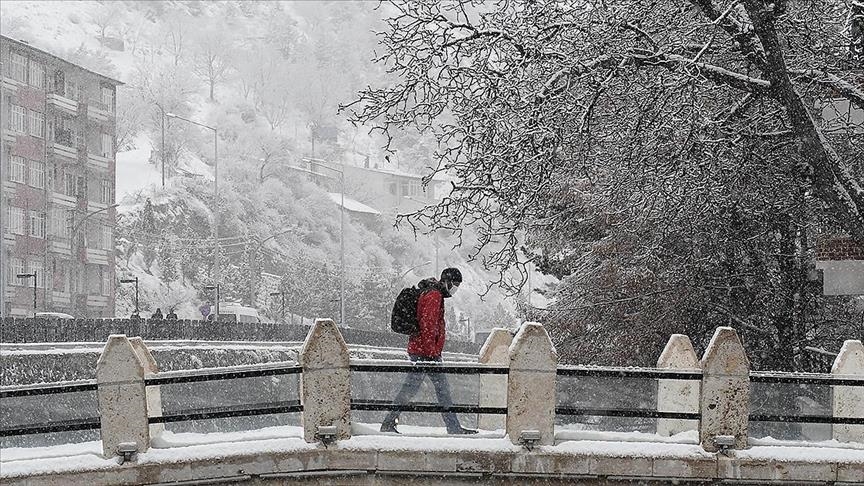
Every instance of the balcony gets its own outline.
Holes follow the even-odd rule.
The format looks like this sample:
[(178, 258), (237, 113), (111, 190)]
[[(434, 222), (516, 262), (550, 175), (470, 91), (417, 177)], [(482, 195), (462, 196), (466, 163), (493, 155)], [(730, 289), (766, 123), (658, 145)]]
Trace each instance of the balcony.
[(52, 93), (47, 96), (48, 104), (53, 106), (71, 115), (77, 115), (78, 109), (78, 101), (66, 97), (58, 93)]
[(100, 295), (88, 295), (86, 299), (86, 305), (89, 307), (108, 307), (108, 297)]
[(75, 160), (77, 159), (77, 149), (56, 141), (49, 146), (51, 152), (55, 155), (63, 156), (64, 157)]
[(51, 202), (58, 205), (73, 209), (77, 207), (77, 196), (71, 196), (58, 192), (51, 192)]
[(87, 160), (89, 166), (99, 169), (104, 170), (108, 170), (111, 159), (104, 156), (91, 153), (88, 153)]
[(100, 249), (86, 248), (86, 258), (88, 263), (103, 265), (108, 265), (108, 251)]
[(68, 292), (54, 290), (51, 294), (52, 303), (57, 304), (67, 304), (67, 305), (71, 303), (70, 296)]
[(98, 121), (108, 121), (112, 119), (114, 115), (107, 106), (100, 102), (94, 102), (89, 103), (87, 107), (87, 111), (88, 117)]
[(71, 248), (70, 243), (68, 238), (61, 239), (55, 239), (49, 242), (49, 252), (59, 254), (71, 257)]

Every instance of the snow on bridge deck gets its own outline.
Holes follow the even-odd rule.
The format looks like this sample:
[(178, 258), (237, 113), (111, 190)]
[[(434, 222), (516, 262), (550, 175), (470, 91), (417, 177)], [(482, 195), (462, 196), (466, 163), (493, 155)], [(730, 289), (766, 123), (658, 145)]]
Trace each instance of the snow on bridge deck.
[(148, 452), (140, 454), (136, 463), (119, 465), (115, 459), (102, 458), (100, 442), (22, 449), (4, 449), (2, 456), (2, 476), (4, 485), (64, 484), (94, 485), (167, 483), (180, 481), (217, 482), (272, 481), (316, 477), (329, 481), (341, 476), (355, 479), (388, 476), (475, 481), (479, 479), (527, 482), (542, 480), (544, 484), (614, 478), (623, 481), (703, 480), (748, 480), (764, 484), (789, 482), (853, 484), (864, 483), (864, 444), (783, 442), (770, 439), (752, 440), (750, 449), (733, 451), (727, 455), (703, 451), (694, 431), (664, 438), (653, 434), (598, 432), (562, 428), (556, 434), (556, 445), (535, 447), (531, 452), (505, 438), (503, 431), (485, 431), (473, 438), (449, 438), (441, 428), (405, 427), (402, 437), (377, 433), (377, 424), (353, 424), (352, 438), (327, 446), (303, 441), (301, 427), (284, 426), (244, 432), (199, 434), (166, 432)]

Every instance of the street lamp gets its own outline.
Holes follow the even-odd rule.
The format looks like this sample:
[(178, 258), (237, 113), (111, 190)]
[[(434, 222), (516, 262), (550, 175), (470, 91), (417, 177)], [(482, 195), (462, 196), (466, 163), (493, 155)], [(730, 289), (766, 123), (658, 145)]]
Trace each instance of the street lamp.
[(253, 255), (257, 255), (264, 243), (268, 241), (284, 234), (299, 229), (295, 226), (286, 228), (258, 242), (255, 248), (255, 251), (249, 253), (249, 305), (254, 306), (255, 299), (254, 268), (252, 261)]
[(220, 309), (220, 285), (216, 284), (215, 286), (205, 286), (204, 289), (207, 290), (214, 290), (215, 288), (216, 294), (216, 311), (214, 317), (214, 321), (218, 321), (219, 317)]
[(36, 313), (37, 305), (37, 271), (34, 270), (32, 273), (17, 274), (17, 278), (22, 279), (33, 278), (33, 302), (34, 318)]
[(135, 283), (135, 315), (139, 317), (139, 281), (138, 277), (130, 279), (121, 279), (120, 282), (124, 284), (131, 283)]
[[(82, 227), (86, 220), (95, 215), (106, 211), (112, 208), (118, 207), (121, 203), (116, 203), (86, 214), (83, 218), (73, 225), (69, 233), (69, 238), (70, 252), (72, 256), (72, 267), (73, 273), (77, 273), (78, 269), (79, 259), (76, 255), (78, 250), (78, 242), (77, 233)], [(78, 294), (81, 289), (78, 288), (78, 279), (72, 277), (70, 280), (70, 287), (74, 294)], [(74, 212), (73, 214), (73, 223), (74, 221)]]
[[(219, 210), (218, 171), (218, 132), (216, 128), (180, 116), (169, 112), (164, 114), (165, 117), (179, 119), (190, 123), (213, 131), (214, 139), (214, 206), (213, 210), (214, 214), (214, 227), (213, 231), (214, 247), (214, 280), (219, 283), (221, 279), (218, 242), (219, 236)], [(164, 158), (163, 160), (163, 171), (164, 169)]]
[[(344, 220), (344, 213), (345, 209), (344, 200), (344, 171), (326, 165), (313, 159), (309, 159), (310, 166), (315, 165), (330, 170), (339, 174), (340, 178), (340, 193), (341, 197), (340, 212), (340, 299), (340, 318), (342, 326), (346, 326), (345, 317), (345, 243)], [(300, 167), (290, 166), (290, 168), (303, 172), (310, 173), (318, 176), (322, 175), (310, 170)]]
[(283, 325), (285, 322), (285, 296), (284, 292), (279, 291), (281, 292), (272, 292), (268, 295), (272, 296), (270, 297), (281, 296), (281, 320)]

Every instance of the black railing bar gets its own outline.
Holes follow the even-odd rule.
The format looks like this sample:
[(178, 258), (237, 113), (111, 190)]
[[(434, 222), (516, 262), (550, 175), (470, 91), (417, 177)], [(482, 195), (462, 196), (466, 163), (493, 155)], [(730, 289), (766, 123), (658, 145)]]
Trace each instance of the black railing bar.
[(685, 369), (677, 370), (650, 368), (605, 367), (579, 366), (562, 366), (557, 368), (557, 375), (562, 376), (591, 376), (625, 378), (648, 378), (665, 379), (688, 380), (702, 380), (702, 370), (695, 370)]
[(444, 364), (419, 364), (415, 365), (407, 364), (352, 364), (350, 366), (350, 370), (354, 372), (379, 372), (402, 373), (418, 372), (427, 373), (468, 374), (472, 375), (487, 374), (494, 374), (505, 375), (509, 373), (509, 367), (493, 367), (485, 365), (476, 364), (468, 365)]
[(0, 398), (6, 398), (28, 396), (34, 396), (51, 394), (70, 393), (93, 391), (98, 389), (96, 380), (82, 380), (78, 381), (57, 382), (17, 386), (10, 386), (0, 387)]
[(555, 415), (581, 416), (596, 416), (619, 417), (644, 418), (660, 418), (677, 419), (698, 420), (702, 417), (699, 413), (685, 412), (670, 412), (642, 409), (610, 409), (588, 408), (560, 407), (556, 407)]
[(89, 418), (85, 419), (80, 419), (54, 422), (50, 422), (43, 424), (31, 424), (5, 428), (0, 429), (0, 437), (18, 436), (69, 431), (100, 429), (101, 423), (100, 418)]
[(159, 416), (149, 417), (148, 422), (152, 424), (199, 420), (262, 415), (271, 414), (291, 413), (302, 412), (304, 407), (297, 400), (291, 401), (279, 402), (255, 405), (245, 405), (218, 407), (188, 410), (178, 413), (166, 414)]
[(751, 372), (749, 378), (750, 382), (757, 383), (769, 383), (802, 384), (845, 386), (864, 386), (864, 377), (858, 378), (850, 375), (810, 374), (783, 374), (760, 372)]
[(759, 414), (752, 414), (748, 418), (750, 421), (767, 422), (811, 423), (832, 424), (864, 425), (864, 417), (839, 417), (819, 415), (781, 415)]
[(302, 373), (302, 367), (295, 363), (290, 365), (281, 364), (277, 366), (270, 364), (264, 366), (236, 368), (235, 367), (213, 368), (202, 370), (184, 370), (159, 373), (145, 377), (145, 385), (150, 386), (184, 383), (223, 380)]
[(446, 406), (435, 404), (424, 404), (416, 403), (400, 404), (388, 403), (366, 402), (352, 402), (350, 406), (351, 410), (364, 411), (389, 411), (412, 412), (443, 412), (466, 413), (472, 413), (495, 414), (506, 415), (507, 411), (506, 407), (483, 407), (471, 405), (458, 405)]

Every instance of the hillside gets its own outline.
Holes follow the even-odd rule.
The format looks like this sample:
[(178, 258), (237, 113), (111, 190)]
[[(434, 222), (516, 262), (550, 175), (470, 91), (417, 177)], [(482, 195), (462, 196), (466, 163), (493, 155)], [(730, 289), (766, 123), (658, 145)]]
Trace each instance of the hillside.
[[(116, 236), (118, 278), (139, 277), (142, 314), (175, 307), (180, 317), (198, 317), (198, 305), (215, 297), (203, 287), (214, 283), (213, 225), (218, 207), (222, 300), (258, 305), (273, 319), (281, 313), (280, 303), (266, 295), (278, 289), (285, 291), (287, 314), (297, 318), (338, 317), (340, 279), (340, 209), (326, 194), (331, 190), (289, 170), (305, 157), (322, 158), (333, 164), (358, 165), (370, 160), (379, 168), (427, 173), (434, 144), (415, 136), (393, 141), (396, 152), (385, 157), (382, 141), (347, 123), (337, 109), (363, 87), (387, 76), (369, 61), (375, 54), (374, 30), (382, 24), (374, 3), (360, 2), (137, 1), (71, 2), (6, 1), (0, 4), (3, 33), (125, 82), (118, 92), (117, 157), (117, 201), (121, 203)], [(461, 267), (467, 279), (449, 319), (453, 330), (468, 336), (469, 329), (513, 324), (517, 303), (494, 288), (480, 300), (493, 275), (467, 259), (471, 248), (453, 247), (459, 242), (440, 235), (437, 260), (434, 238), (413, 234), (409, 228), (394, 228), (392, 217), (364, 218), (349, 212), (345, 222), (345, 267), (346, 321), (352, 327), (385, 328), (392, 300), (400, 288), (434, 273), (434, 263)], [(218, 129), (219, 199), (215, 201), (213, 132), (162, 115), (170, 112)], [(126, 316), (134, 309), (132, 286), (118, 287), (117, 315)]]

